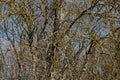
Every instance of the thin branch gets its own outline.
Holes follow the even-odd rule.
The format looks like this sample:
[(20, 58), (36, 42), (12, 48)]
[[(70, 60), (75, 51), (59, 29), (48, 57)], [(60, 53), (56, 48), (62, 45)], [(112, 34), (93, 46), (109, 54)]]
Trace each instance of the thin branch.
[(81, 18), (87, 11), (92, 9), (96, 6), (99, 1), (99, 0), (95, 2), (94, 5), (93, 5), (87, 9), (85, 10), (76, 18), (74, 20), (70, 25), (68, 29), (66, 30), (65, 34), (67, 34), (70, 30), (71, 28), (77, 20)]

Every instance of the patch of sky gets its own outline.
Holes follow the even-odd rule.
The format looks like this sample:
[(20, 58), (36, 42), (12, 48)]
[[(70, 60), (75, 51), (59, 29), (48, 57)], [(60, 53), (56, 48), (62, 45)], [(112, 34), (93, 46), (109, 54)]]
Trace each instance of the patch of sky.
[(117, 28), (120, 27), (120, 15), (116, 17), (118, 18), (115, 19), (117, 19), (115, 23), (115, 24)]
[(74, 51), (74, 53), (76, 53), (80, 50), (79, 49), (83, 48), (81, 47), (89, 43), (90, 41), (90, 40), (85, 38), (81, 38), (81, 42), (77, 42), (73, 41), (72, 40), (71, 45)]
[(74, 24), (71, 29), (72, 32), (74, 32), (76, 28), (75, 24)]
[(80, 24), (78, 28), (78, 32), (81, 32), (83, 27), (84, 27), (83, 24)]
[(106, 9), (103, 5), (99, 5), (99, 6), (94, 8), (93, 11), (93, 12), (97, 13), (95, 12), (105, 12), (106, 10)]
[[(6, 27), (8, 31), (7, 33), (11, 40), (13, 40), (13, 36), (12, 31), (13, 30), (15, 35), (19, 34), (18, 33), (17, 31), (19, 31), (15, 29), (17, 29), (16, 25), (11, 18), (8, 18), (6, 22)], [(15, 37), (14, 35), (14, 39), (18, 39), (19, 38), (15, 38), (16, 36)], [(15, 17), (14, 16), (14, 18), (15, 18)]]
[(51, 33), (51, 29), (48, 23), (45, 27), (47, 28), (45, 30), (49, 36)]
[(3, 37), (4, 39), (4, 31), (2, 26), (0, 26), (0, 41)]
[(48, 4), (51, 5), (52, 5), (53, 1), (54, 0), (47, 0)]
[(42, 0), (34, 0), (35, 3), (37, 3), (41, 1)]
[(100, 32), (100, 37), (104, 36), (109, 33), (109, 32), (108, 28), (107, 28), (105, 23), (103, 21), (101, 24), (102, 29), (101, 27)]
[(115, 24), (117, 28), (120, 27), (120, 22), (118, 21), (116, 21)]
[[(9, 18), (6, 20), (6, 25), (5, 26), (7, 28), (7, 34), (10, 39), (13, 40), (14, 39), (14, 43), (12, 44), (17, 45), (19, 40), (19, 38), (20, 36), (18, 36), (19, 35), (19, 32), (18, 31), (20, 31), (20, 26), (15, 24), (15, 22), (13, 21), (13, 19), (16, 20), (16, 17), (14, 16), (13, 19), (12, 18)], [(4, 34), (4, 39), (7, 39), (6, 35)], [(13, 34), (12, 31), (14, 32), (14, 36)], [(17, 21), (16, 21), (17, 22)], [(3, 32), (4, 33), (4, 32)]]
[(78, 51), (80, 48), (80, 43), (76, 42), (71, 42), (72, 48), (73, 46), (74, 53), (78, 52)]
[(1, 11), (4, 13), (8, 13), (9, 10), (8, 5), (9, 4), (5, 4), (1, 7)]
[(89, 16), (85, 16), (85, 20), (84, 18), (86, 24), (89, 24), (90, 23), (90, 19)]
[(76, 1), (80, 2), (84, 2), (86, 0), (66, 0), (66, 2), (72, 2)]
[(99, 11), (99, 7), (95, 7), (93, 10), (94, 12), (98, 12)]
[(95, 19), (93, 21), (92, 25), (91, 32), (93, 32), (99, 27), (98, 20), (99, 19), (101, 18), (99, 17), (95, 17)]
[(102, 28), (100, 31), (100, 37), (104, 36), (109, 33), (109, 30), (106, 28)]
[(7, 33), (8, 32), (9, 32), (9, 36), (12, 37), (11, 33), (10, 32), (10, 31), (12, 27), (12, 22), (11, 24), (12, 19), (9, 18), (6, 22)]
[(40, 14), (41, 13), (41, 9), (37, 6), (35, 6), (34, 9), (35, 14)]

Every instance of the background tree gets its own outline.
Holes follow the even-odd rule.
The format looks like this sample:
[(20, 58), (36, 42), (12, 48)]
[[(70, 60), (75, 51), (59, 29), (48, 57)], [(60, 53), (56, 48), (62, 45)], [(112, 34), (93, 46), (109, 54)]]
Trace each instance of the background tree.
[(119, 16), (120, 10), (119, 6), (120, 4), (119, 0), (79, 0), (1, 0), (0, 3), (0, 41), (1, 39), (0, 46), (0, 69), (1, 73), (0, 74), (0, 79), (5, 80), (17, 80), (15, 79), (24, 80), (62, 80), (60, 79), (67, 80), (98, 80), (100, 79), (105, 80), (109, 80), (120, 79), (119, 75), (120, 73), (120, 64), (119, 66), (120, 58), (120, 14)]

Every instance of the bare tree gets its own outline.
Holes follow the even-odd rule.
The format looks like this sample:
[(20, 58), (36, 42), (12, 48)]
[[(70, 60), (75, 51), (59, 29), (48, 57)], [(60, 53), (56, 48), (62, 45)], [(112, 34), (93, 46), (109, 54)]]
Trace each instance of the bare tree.
[(0, 38), (1, 42), (0, 51), (0, 79), (5, 80), (45, 80), (91, 80), (109, 80), (120, 79), (119, 75), (120, 73), (120, 42), (120, 14), (119, 16), (120, 11), (119, 4), (120, 6), (119, 0), (62, 0), (0, 0)]

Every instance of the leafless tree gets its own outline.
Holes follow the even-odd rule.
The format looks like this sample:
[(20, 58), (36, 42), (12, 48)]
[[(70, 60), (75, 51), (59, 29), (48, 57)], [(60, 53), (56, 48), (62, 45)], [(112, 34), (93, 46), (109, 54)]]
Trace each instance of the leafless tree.
[(115, 80), (119, 80), (120, 78), (119, 73), (120, 75), (120, 64), (119, 66), (120, 60), (120, 22), (120, 0), (1, 0), (0, 3), (0, 61), (0, 79), (3, 80)]

